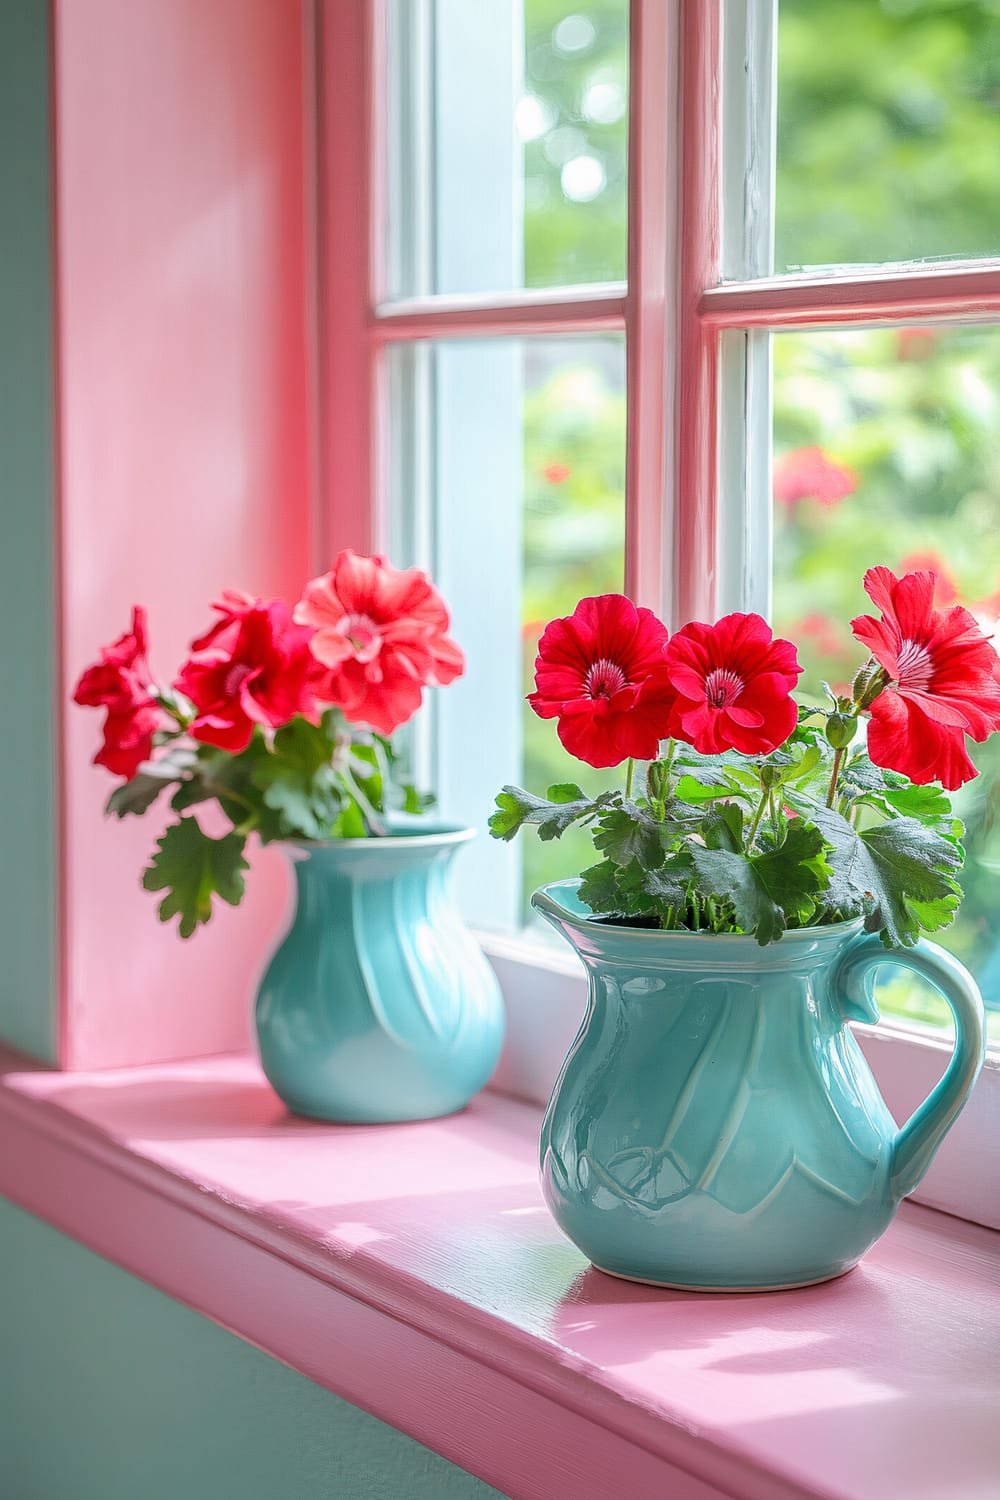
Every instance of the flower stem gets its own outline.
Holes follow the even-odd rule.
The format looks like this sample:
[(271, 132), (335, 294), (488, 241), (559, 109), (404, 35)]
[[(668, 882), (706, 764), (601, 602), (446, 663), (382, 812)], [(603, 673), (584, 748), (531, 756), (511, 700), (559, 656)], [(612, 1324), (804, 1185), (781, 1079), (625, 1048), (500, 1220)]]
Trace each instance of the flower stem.
[(625, 796), (627, 799), (631, 797), (635, 765), (634, 759), (629, 757), (627, 763), (625, 789)]
[(835, 801), (839, 776), (844, 754), (844, 748), (837, 748), (835, 752), (833, 767), (826, 804), (828, 808), (833, 808)]
[(663, 776), (664, 790), (666, 793), (668, 779), (676, 752), (676, 744), (675, 740), (671, 738), (668, 742), (668, 749), (664, 764)]
[(357, 804), (371, 836), (380, 837), (387, 835), (387, 828), (379, 813), (365, 794), (349, 768), (345, 765), (340, 774)]
[(748, 853), (751, 849), (764, 812), (768, 805), (771, 790), (765, 788), (762, 792), (761, 798), (754, 815), (746, 840), (746, 849)]

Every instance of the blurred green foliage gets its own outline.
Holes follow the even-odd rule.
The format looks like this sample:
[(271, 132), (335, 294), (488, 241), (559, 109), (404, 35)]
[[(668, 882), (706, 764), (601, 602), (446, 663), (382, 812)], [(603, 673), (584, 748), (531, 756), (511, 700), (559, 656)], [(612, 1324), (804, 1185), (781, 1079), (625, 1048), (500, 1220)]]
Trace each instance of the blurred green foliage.
[(776, 220), (776, 266), (781, 269), (840, 263), (988, 255), (1000, 252), (1000, 226), (995, 208), (1000, 187), (1000, 4), (987, 0), (779, 0)]
[[(626, 279), (628, 26), (626, 0), (590, 0), (576, 8), (562, 0), (525, 0), (525, 96), (530, 102), (524, 127), (525, 285), (532, 286)], [(574, 199), (564, 191), (563, 176), (567, 163), (583, 160), (596, 162), (605, 184), (593, 198)]]
[[(939, 575), (938, 605), (966, 604), (992, 635), (1000, 619), (1000, 329), (883, 330), (777, 335), (773, 341), (775, 462), (774, 629), (797, 643), (802, 664), (801, 695), (815, 697), (823, 679), (847, 686), (862, 657), (848, 625), (852, 616), (873, 610), (860, 585), (867, 566), (883, 562), (898, 571), (929, 566)], [(980, 976), (988, 998), (1000, 1004), (1000, 934), (996, 918), (1000, 856), (1000, 742), (972, 749), (982, 774), (952, 799), (967, 828), (963, 903), (958, 919), (941, 939)], [(882, 1001), (918, 1019), (945, 1020), (947, 1009), (930, 991), (894, 981)], [(811, 456), (818, 449), (828, 467), (826, 498), (807, 491)]]
[[(861, 660), (848, 621), (868, 607), (860, 580), (870, 564), (936, 566), (942, 577), (942, 605), (959, 600), (976, 610), (988, 630), (1000, 613), (1000, 330), (967, 327), (779, 335), (774, 341), (775, 627), (800, 645), (804, 692), (817, 693), (820, 678), (846, 683)], [(996, 204), (1000, 190), (1000, 0), (780, 0), (777, 264), (781, 267), (926, 256), (987, 254), (1000, 249)], [(622, 588), (625, 428), (623, 353), (614, 340), (581, 340), (529, 365), (525, 405), (525, 688), (530, 689), (537, 633), (549, 618), (570, 612), (581, 595)], [(583, 100), (595, 82), (624, 80), (627, 61), (624, 0), (525, 0), (526, 90), (540, 102), (532, 117), (540, 130), (525, 146), (525, 260), (527, 285), (622, 277), (625, 253), (624, 118), (604, 125), (586, 118)], [(968, 826), (965, 905), (946, 941), (979, 972), (990, 997), (1000, 1003), (1000, 938), (995, 914), (1000, 873), (1000, 746), (978, 752), (983, 775), (956, 799)], [(585, 772), (560, 749), (554, 727), (526, 712), (524, 784), (537, 790), (568, 778), (595, 792), (617, 773)], [(538, 883), (580, 872), (590, 853), (586, 834), (554, 844), (524, 843), (526, 896)], [(567, 148), (601, 160), (608, 185), (589, 202), (573, 202), (563, 193), (561, 157)], [(917, 1019), (942, 1021), (940, 1003), (907, 983), (891, 982), (882, 1000)], [(568, 16), (589, 23), (565, 36), (587, 45), (560, 51), (555, 30)]]

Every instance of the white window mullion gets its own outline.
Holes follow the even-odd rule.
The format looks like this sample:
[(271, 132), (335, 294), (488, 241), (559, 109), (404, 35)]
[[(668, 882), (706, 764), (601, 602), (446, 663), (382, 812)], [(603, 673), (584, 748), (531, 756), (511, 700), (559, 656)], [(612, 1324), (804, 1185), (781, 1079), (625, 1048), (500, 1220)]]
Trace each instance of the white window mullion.
[(734, 611), (752, 611), (770, 617), (772, 590), (772, 385), (771, 336), (767, 330), (727, 330), (719, 336), (719, 393), (717, 577), (715, 607), (718, 616)]
[[(718, 436), (718, 570), (716, 613), (750, 609), (769, 617), (772, 591), (772, 400), (771, 337), (768, 330), (731, 329), (720, 334)], [(770, 275), (773, 269), (774, 231), (777, 0), (728, 0), (723, 10), (722, 83), (721, 239), (720, 260), (723, 280), (745, 281)]]
[(627, 427), (625, 590), (632, 599), (671, 620), (675, 612), (676, 586), (675, 540), (678, 530), (678, 405), (680, 381), (678, 271), (679, 260), (680, 148), (678, 121), (680, 34), (679, 6), (671, 0), (632, 0), (630, 11), (628, 284), (626, 298), (628, 412)]

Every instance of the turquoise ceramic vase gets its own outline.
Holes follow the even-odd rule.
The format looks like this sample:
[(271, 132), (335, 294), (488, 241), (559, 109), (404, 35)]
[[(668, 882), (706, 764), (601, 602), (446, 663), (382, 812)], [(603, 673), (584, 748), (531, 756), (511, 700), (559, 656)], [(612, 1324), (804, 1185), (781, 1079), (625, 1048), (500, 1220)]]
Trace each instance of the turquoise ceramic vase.
[[(932, 943), (888, 955), (876, 936), (865, 935), (859, 922), (788, 933), (764, 949), (751, 938), (638, 929), (594, 919), (577, 897), (578, 880), (550, 885), (535, 893), (531, 903), (571, 944), (588, 970), (590, 1004), (557, 1083), (542, 1126), (541, 1159), (544, 1195), (559, 1226), (597, 1267), (614, 1275), (663, 1286), (712, 1291), (778, 1289), (823, 1281), (849, 1270), (884, 1231), (902, 1198), (916, 1186), (971, 1090), (984, 1056), (983, 1008), (975, 983), (959, 963)], [(889, 1114), (847, 1021), (879, 1019), (870, 991), (876, 968), (887, 961), (910, 968), (937, 986), (954, 1012), (957, 1044), (944, 1077), (901, 1131)]]
[(287, 846), (296, 882), (296, 906), (290, 927), (271, 959), (259, 987), (254, 1014), (263, 1072), (281, 1098), (296, 1113), (333, 1121), (361, 1123), (412, 1121), (459, 1111), (489, 1079), (498, 1059), (503, 1037), (503, 1004), (493, 970), (462, 922), (450, 890), (450, 864), (458, 849), (474, 835), (472, 830), (423, 826), (384, 837)]

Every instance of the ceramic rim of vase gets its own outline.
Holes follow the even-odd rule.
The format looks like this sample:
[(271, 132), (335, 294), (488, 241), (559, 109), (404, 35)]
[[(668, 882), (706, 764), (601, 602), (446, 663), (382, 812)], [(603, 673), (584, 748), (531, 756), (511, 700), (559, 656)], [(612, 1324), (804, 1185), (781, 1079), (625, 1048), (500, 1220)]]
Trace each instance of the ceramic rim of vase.
[[(807, 942), (828, 939), (832, 942), (853, 931), (860, 933), (863, 928), (863, 916), (826, 924), (785, 930), (773, 944), (761, 945), (751, 934), (697, 932), (636, 926), (618, 920), (608, 921), (603, 919), (609, 914), (575, 912), (561, 903), (557, 895), (567, 891), (575, 896), (582, 882), (580, 876), (548, 883), (532, 892), (531, 905), (538, 911), (551, 915), (582, 932), (598, 931), (628, 934), (629, 938), (645, 942), (661, 942), (666, 939), (681, 945), (703, 944), (708, 940), (725, 943), (728, 948), (741, 944), (758, 953), (781, 944), (787, 953), (787, 945), (798, 941)], [(893, 961), (887, 949), (887, 962)]]
[(403, 844), (408, 848), (435, 847), (465, 844), (477, 836), (477, 830), (470, 826), (446, 824), (432, 830), (411, 832), (408, 827), (393, 827), (385, 835), (320, 840), (292, 839), (275, 841), (293, 857), (315, 851), (371, 849), (375, 847)]

